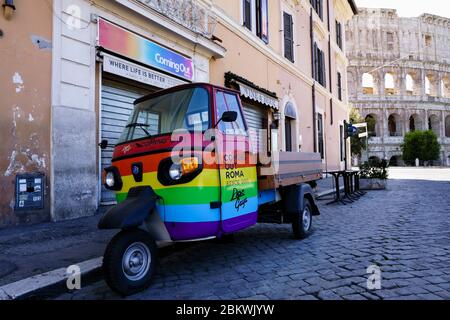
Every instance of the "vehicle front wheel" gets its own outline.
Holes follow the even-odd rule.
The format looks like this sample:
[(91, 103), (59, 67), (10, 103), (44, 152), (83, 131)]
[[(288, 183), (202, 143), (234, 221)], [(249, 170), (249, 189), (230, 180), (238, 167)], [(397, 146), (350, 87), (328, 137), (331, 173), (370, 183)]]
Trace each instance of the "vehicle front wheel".
[(106, 248), (103, 260), (103, 270), (106, 282), (111, 289), (120, 294), (127, 296), (145, 290), (150, 284), (156, 267), (157, 253), (157, 248), (155, 242), (148, 233), (138, 229), (122, 231), (115, 236), (110, 242)]
[(312, 207), (308, 198), (304, 198), (304, 203), (303, 210), (295, 215), (292, 222), (294, 237), (297, 239), (304, 239), (308, 237), (311, 233), (312, 221)]

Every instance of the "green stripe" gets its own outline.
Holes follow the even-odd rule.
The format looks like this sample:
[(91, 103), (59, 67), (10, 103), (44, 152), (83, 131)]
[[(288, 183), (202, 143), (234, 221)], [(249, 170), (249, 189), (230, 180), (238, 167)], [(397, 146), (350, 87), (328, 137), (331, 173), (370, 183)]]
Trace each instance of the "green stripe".
[[(155, 190), (156, 194), (163, 198), (163, 204), (168, 205), (178, 205), (201, 204), (208, 203), (212, 201), (217, 201), (219, 198), (219, 187), (177, 187), (175, 188), (167, 188)], [(258, 195), (257, 182), (233, 186), (226, 186), (222, 187), (222, 196), (225, 202), (231, 201), (235, 187), (238, 191), (245, 189), (245, 198), (250, 198)], [(116, 195), (117, 203), (123, 202), (127, 197), (127, 193), (120, 193)]]

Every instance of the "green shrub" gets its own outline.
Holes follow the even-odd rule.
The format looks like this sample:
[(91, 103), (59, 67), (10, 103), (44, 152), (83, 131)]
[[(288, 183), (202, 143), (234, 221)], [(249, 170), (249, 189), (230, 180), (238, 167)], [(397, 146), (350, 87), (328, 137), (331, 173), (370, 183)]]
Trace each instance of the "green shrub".
[(436, 134), (431, 130), (426, 131), (415, 131), (407, 133), (405, 136), (404, 142), (401, 147), (402, 148), (403, 156), (404, 161), (408, 163), (413, 163), (417, 158), (421, 161), (431, 161), (439, 159), (440, 147)]

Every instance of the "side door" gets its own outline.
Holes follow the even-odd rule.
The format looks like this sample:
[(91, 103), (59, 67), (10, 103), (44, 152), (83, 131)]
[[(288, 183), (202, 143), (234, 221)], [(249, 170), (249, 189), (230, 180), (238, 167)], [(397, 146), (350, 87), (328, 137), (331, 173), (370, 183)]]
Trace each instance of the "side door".
[(236, 121), (231, 123), (220, 122), (218, 126), (220, 138), (216, 140), (217, 150), (217, 158), (219, 162), (220, 198), (221, 196), (221, 228), (224, 233), (231, 233), (256, 224), (257, 219), (258, 199), (257, 176), (256, 163), (250, 155), (249, 138), (243, 116), (242, 108), (239, 97), (236, 93), (219, 90), (214, 90), (216, 119), (220, 119), (225, 111), (233, 111), (237, 112), (238, 116)]

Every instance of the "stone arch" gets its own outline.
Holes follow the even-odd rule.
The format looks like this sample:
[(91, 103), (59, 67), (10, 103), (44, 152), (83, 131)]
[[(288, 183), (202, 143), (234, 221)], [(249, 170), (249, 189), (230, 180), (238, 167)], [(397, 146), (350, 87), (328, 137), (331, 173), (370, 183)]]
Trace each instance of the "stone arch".
[(425, 94), (429, 96), (433, 96), (433, 97), (437, 96), (437, 89), (436, 78), (434, 74), (427, 74), (425, 77)]
[(406, 84), (406, 89), (407, 93), (412, 94), (413, 94), (414, 90), (415, 83), (414, 79), (412, 75), (408, 73), (406, 76), (405, 81), (406, 81), (405, 86)]
[(446, 98), (450, 98), (450, 80), (449, 76), (446, 75), (442, 78), (441, 83), (441, 87), (442, 97)]
[(377, 128), (378, 126), (377, 115), (375, 114), (369, 114), (365, 117), (365, 121), (367, 124), (367, 128), (369, 136), (370, 137), (377, 137), (379, 134), (379, 132)]
[(450, 115), (447, 115), (445, 119), (445, 136), (449, 138), (450, 138)]
[(281, 108), (282, 116), (280, 121), (282, 132), (280, 135), (283, 150), (299, 151), (299, 144), (301, 144), (299, 124), (298, 109), (297, 105), (294, 99), (291, 95), (287, 95), (282, 99)]
[(428, 123), (428, 129), (433, 131), (436, 135), (438, 137), (440, 137), (440, 121), (438, 116), (434, 114), (433, 114), (429, 116)]
[(393, 167), (400, 166), (402, 157), (399, 155), (395, 155), (391, 157), (389, 161), (389, 166), (395, 166)]
[(375, 79), (373, 75), (369, 73), (363, 73), (361, 81), (362, 81), (362, 85), (363, 91), (364, 94), (368, 94), (372, 95), (377, 93), (375, 81)]
[(385, 94), (388, 95), (395, 95), (396, 91), (395, 78), (393, 73), (389, 72), (386, 72), (384, 76), (384, 82)]
[(423, 130), (423, 124), (422, 120), (418, 114), (416, 113), (415, 113), (411, 115), (409, 119), (409, 131), (418, 131)]
[(389, 136), (393, 137), (398, 136), (402, 136), (403, 129), (400, 115), (396, 113), (393, 113), (389, 115), (388, 120), (388, 126)]

